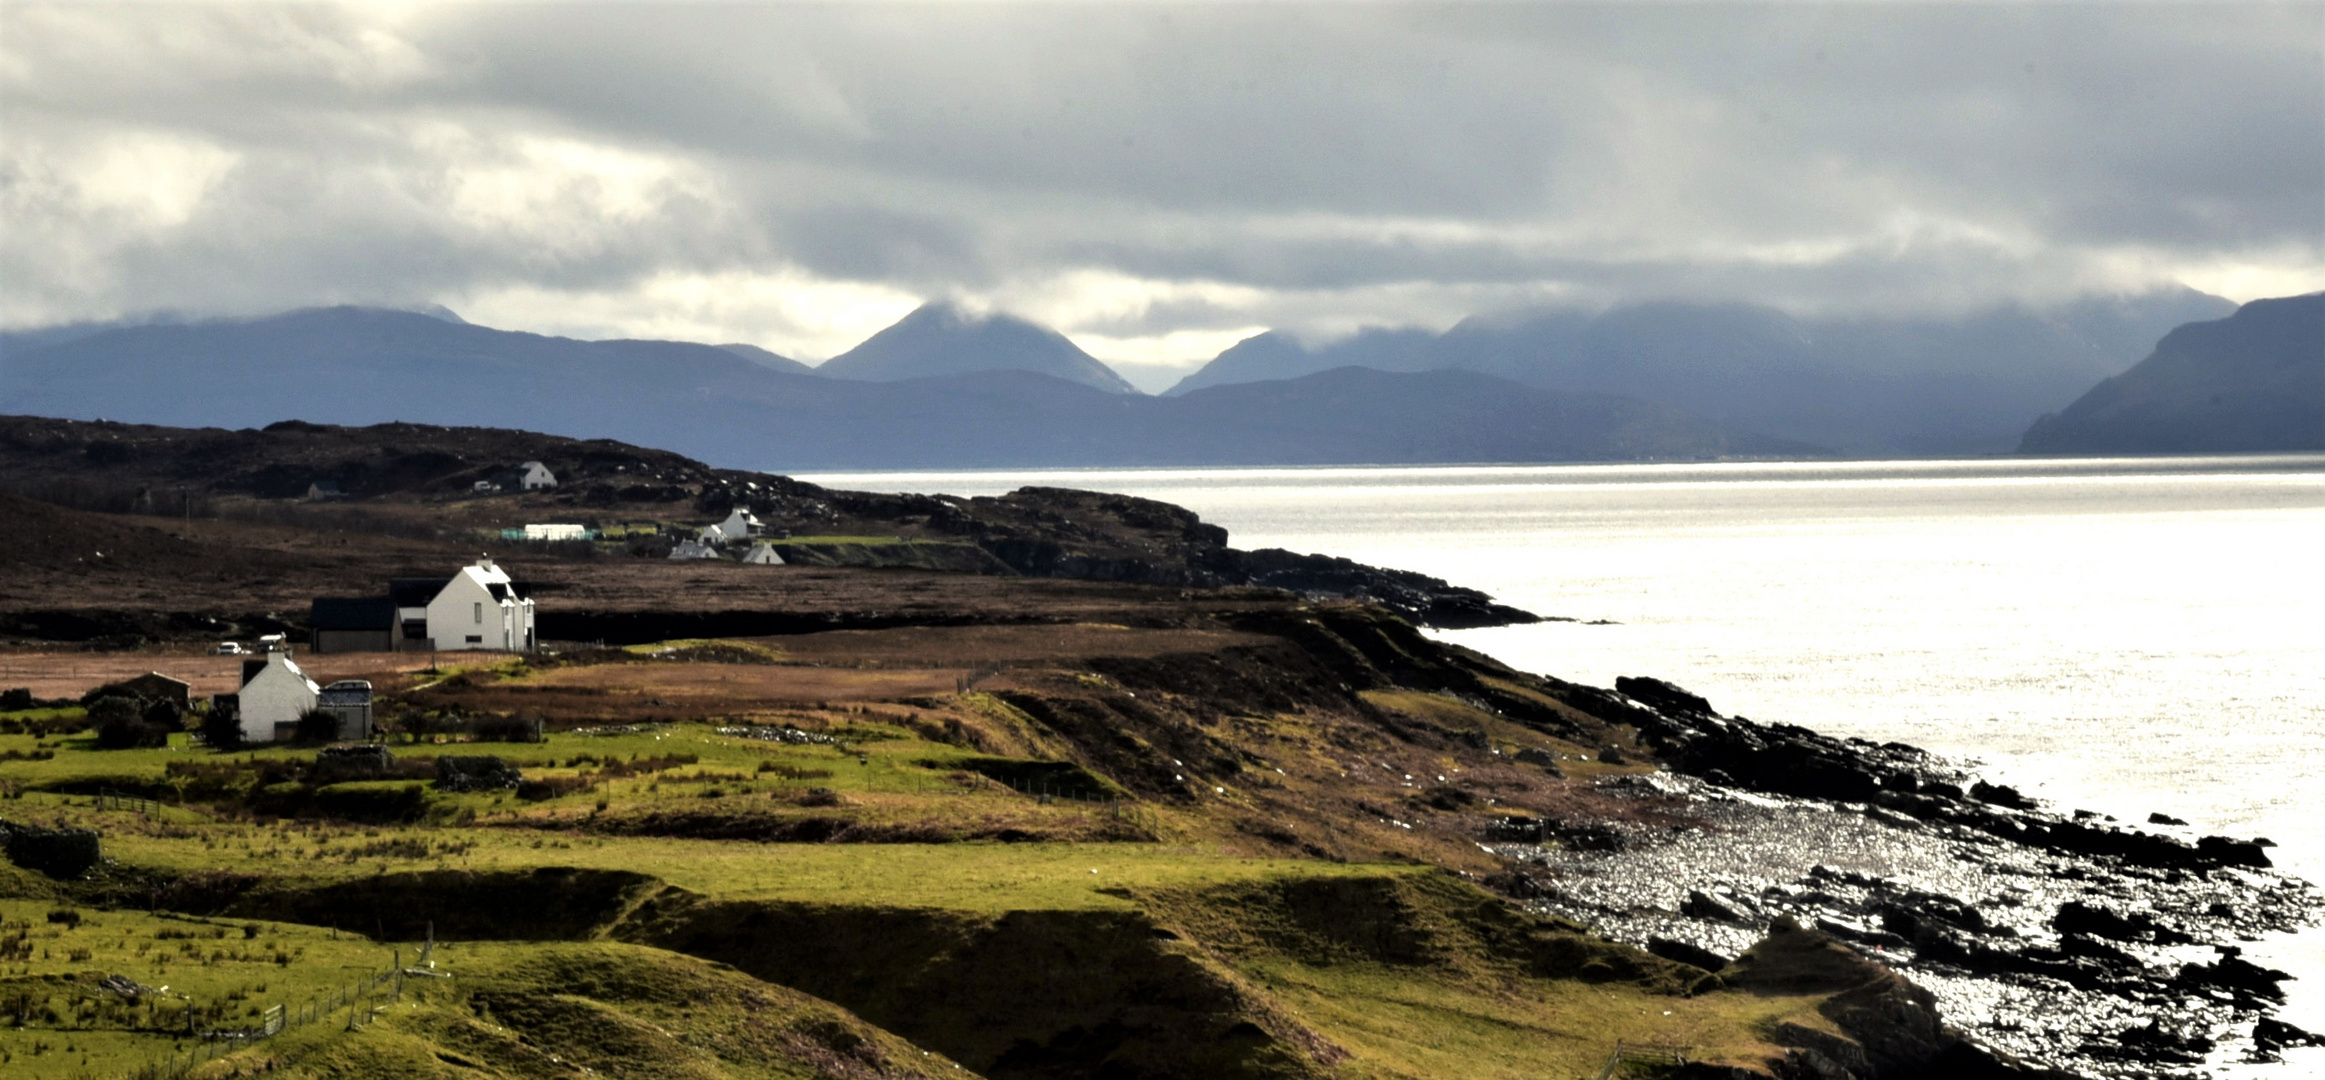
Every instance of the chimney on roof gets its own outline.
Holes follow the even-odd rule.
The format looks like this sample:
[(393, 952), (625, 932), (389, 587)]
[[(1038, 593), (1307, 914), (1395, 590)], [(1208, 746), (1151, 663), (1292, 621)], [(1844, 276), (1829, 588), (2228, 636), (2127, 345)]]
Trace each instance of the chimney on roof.
[(490, 570), (495, 568), (493, 561), (489, 553), (481, 553), (477, 566), (484, 569)]

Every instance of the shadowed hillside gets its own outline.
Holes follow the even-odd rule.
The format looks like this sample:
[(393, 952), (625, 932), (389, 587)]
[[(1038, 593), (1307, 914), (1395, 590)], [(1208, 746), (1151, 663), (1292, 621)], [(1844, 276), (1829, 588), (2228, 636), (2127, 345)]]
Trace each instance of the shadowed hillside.
[(2290, 298), (2253, 301), (2223, 320), (2187, 324), (2165, 336), (2149, 357), (2128, 371), (2104, 381), (2060, 412), (2043, 416), (2026, 433), (2019, 448), (2021, 453), (2154, 453), (2325, 450), (2325, 292)]

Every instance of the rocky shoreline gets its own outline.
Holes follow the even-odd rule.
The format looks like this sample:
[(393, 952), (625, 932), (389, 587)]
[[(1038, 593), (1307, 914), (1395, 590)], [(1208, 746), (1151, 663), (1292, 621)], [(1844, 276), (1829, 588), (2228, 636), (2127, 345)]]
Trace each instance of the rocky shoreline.
[(1801, 728), (1720, 715), (1702, 698), (1655, 679), (1622, 679), (1616, 691), (1557, 683), (1560, 699), (1599, 718), (1631, 725), (1672, 772), (1604, 780), (1602, 789), (1693, 821), (1676, 829), (1518, 821), (1488, 844), (1515, 866), (1503, 887), (1543, 911), (1573, 918), (1672, 959), (1716, 969), (1776, 927), (1810, 927), (1907, 976), (1930, 992), (1940, 1015), (1979, 1043), (2037, 1068), (2091, 1077), (2198, 1077), (2207, 1064), (2274, 1061), (2284, 1048), (2325, 1042), (2273, 1017), (2287, 976), (2245, 960), (2239, 943), (2316, 924), (2325, 904), (2315, 887), (2271, 869), (2265, 839), (2190, 838), (2130, 828), (2091, 814), (2060, 815), (1913, 747), (1828, 738)]

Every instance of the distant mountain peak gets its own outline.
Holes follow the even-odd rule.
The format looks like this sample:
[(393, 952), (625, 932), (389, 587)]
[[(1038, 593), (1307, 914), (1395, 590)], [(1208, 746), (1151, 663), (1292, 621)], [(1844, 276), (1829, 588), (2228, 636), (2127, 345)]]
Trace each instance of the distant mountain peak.
[(847, 352), (825, 362), (817, 371), (829, 377), (873, 381), (891, 381), (992, 371), (1030, 371), (1125, 395), (1141, 392), (1059, 332), (1005, 312), (973, 312), (955, 301), (928, 302)]

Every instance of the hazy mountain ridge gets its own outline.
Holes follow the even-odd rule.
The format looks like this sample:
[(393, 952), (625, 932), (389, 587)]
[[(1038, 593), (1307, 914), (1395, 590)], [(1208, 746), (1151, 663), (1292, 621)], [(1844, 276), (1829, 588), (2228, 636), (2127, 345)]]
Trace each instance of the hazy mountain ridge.
[(1955, 319), (1851, 318), (1800, 319), (1764, 306), (1666, 301), (1622, 305), (1603, 312), (1557, 309), (1495, 313), (1468, 318), (1442, 334), (1378, 328), (1313, 349), (1278, 331), (1237, 344), (1166, 393), (1178, 395), (1203, 387), (1285, 377), (1347, 364), (1408, 371), (1462, 368), (1550, 389), (1623, 395), (1672, 404), (1736, 428), (1861, 454), (1981, 453), (2007, 451), (2032, 418), (2095, 380), (2125, 369), (2174, 326), (2227, 313), (2230, 302), (2185, 289), (2118, 298), (2088, 299), (2047, 309), (1999, 308)]
[(198, 427), (260, 427), (286, 418), (349, 426), (393, 422), (512, 428), (661, 447), (721, 465), (787, 471), (823, 468), (1021, 467), (1091, 465), (1406, 463), (1589, 460), (1797, 453), (1814, 449), (1737, 434), (1677, 408), (1617, 397), (1549, 392), (1474, 372), (1387, 373), (1354, 369), (1164, 399), (1105, 390), (1030, 371), (997, 371), (874, 382), (782, 370), (718, 346), (652, 341), (587, 342), (457, 324), (406, 312), (331, 307), (254, 320), (114, 329), (43, 348), (10, 352), (0, 373), (0, 412)]
[(2018, 449), (2026, 453), (2145, 453), (2325, 450), (2325, 292), (2294, 297), (2252, 301), (2224, 319), (2186, 324), (2170, 332), (2137, 366), (2100, 382), (2059, 413), (2042, 415), (2027, 431)]
[(829, 377), (881, 381), (959, 375), (988, 371), (1027, 371), (1052, 376), (1114, 393), (1141, 393), (1118, 374), (1055, 330), (1006, 314), (973, 315), (953, 305), (939, 302), (924, 305), (848, 351), (825, 362), (817, 371)]

